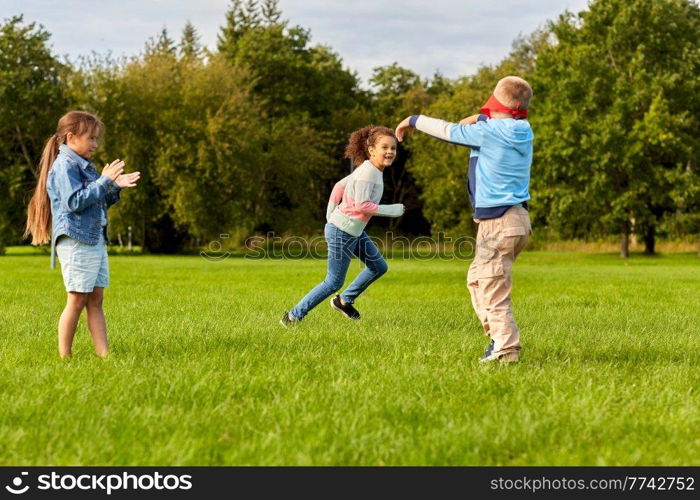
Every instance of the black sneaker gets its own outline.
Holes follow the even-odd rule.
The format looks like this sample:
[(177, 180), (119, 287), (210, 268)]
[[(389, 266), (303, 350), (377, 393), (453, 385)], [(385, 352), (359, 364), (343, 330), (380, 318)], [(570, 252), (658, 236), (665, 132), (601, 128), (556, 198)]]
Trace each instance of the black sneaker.
[(301, 320), (291, 317), (288, 311), (286, 311), (280, 320), (280, 325), (286, 328), (292, 327), (296, 325)]
[(354, 308), (352, 304), (344, 304), (342, 303), (339, 295), (336, 295), (330, 302), (332, 308), (338, 310), (348, 318), (354, 320), (360, 320), (360, 313)]

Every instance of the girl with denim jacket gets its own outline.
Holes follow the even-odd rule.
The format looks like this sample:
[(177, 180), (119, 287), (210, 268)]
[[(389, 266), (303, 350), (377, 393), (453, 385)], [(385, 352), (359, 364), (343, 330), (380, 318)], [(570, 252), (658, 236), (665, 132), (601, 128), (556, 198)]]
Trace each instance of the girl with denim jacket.
[(358, 257), (366, 266), (344, 292), (331, 299), (330, 306), (350, 319), (357, 320), (361, 316), (353, 305), (356, 298), (371, 284), (388, 271), (388, 267), (380, 252), (363, 230), (373, 215), (399, 217), (404, 213), (404, 204), (379, 205), (383, 192), (383, 170), (392, 164), (396, 156), (397, 143), (393, 130), (386, 127), (368, 126), (351, 133), (344, 157), (352, 159), (356, 168), (352, 173), (336, 183), (331, 193), (326, 216), (325, 236), (328, 246), (328, 268), (326, 278), (314, 288), (292, 309), (284, 314), (279, 323), (287, 328), (302, 320), (310, 310), (340, 289), (343, 285), (352, 256)]
[(134, 187), (140, 176), (139, 172), (124, 174), (124, 161), (115, 160), (99, 174), (90, 159), (97, 147), (97, 140), (104, 132), (104, 125), (95, 115), (82, 111), (70, 111), (59, 120), (56, 133), (47, 140), (41, 159), (37, 186), (29, 205), (25, 237), (32, 234), (32, 245), (51, 243), (51, 266), (54, 267), (55, 255), (58, 254), (67, 295), (66, 305), (60, 317), (58, 331), (59, 355), (64, 358), (71, 355), (72, 343), (78, 321), (83, 309), (87, 309), (87, 321), (97, 355), (104, 357), (108, 354), (106, 324), (102, 307), (104, 289), (110, 282), (106, 246), (107, 209), (119, 200), (120, 189)]

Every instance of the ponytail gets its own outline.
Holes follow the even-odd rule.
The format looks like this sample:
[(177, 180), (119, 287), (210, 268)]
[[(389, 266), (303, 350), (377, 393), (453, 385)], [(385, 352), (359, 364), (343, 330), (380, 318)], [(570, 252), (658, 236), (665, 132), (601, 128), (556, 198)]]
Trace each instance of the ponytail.
[(59, 153), (59, 146), (66, 141), (67, 134), (71, 133), (77, 136), (81, 136), (86, 133), (101, 135), (104, 130), (104, 124), (94, 115), (84, 111), (71, 111), (59, 119), (56, 133), (46, 141), (42, 154), (39, 167), (38, 182), (28, 207), (28, 216), (24, 234), (25, 239), (31, 234), (33, 246), (51, 242), (52, 221), (51, 208), (47, 188), (48, 174)]
[(374, 145), (380, 136), (387, 136), (396, 139), (393, 129), (382, 126), (369, 125), (352, 132), (349, 138), (345, 151), (344, 157), (352, 160), (354, 166), (358, 166), (369, 159), (369, 147)]
[(47, 244), (51, 238), (51, 233), (52, 221), (49, 196), (47, 190), (47, 181), (49, 171), (58, 154), (59, 148), (58, 139), (56, 134), (47, 140), (42, 153), (39, 169), (38, 182), (35, 190), (28, 207), (28, 218), (24, 234), (25, 238), (32, 234), (32, 245)]

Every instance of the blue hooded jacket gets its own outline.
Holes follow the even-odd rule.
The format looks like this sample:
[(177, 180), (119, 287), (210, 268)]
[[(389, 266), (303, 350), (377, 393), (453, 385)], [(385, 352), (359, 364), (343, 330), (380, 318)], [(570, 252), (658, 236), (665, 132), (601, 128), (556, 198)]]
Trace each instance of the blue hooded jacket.
[(482, 114), (474, 125), (462, 125), (420, 115), (414, 115), (410, 120), (410, 124), (416, 128), (435, 137), (455, 144), (467, 146), (471, 148), (468, 178), (468, 191), (471, 203), (474, 208), (474, 218), (485, 219), (500, 217), (510, 207), (520, 205), (527, 207), (527, 202), (530, 198), (528, 189), (532, 159), (534, 134), (527, 120), (505, 119), (488, 119)]

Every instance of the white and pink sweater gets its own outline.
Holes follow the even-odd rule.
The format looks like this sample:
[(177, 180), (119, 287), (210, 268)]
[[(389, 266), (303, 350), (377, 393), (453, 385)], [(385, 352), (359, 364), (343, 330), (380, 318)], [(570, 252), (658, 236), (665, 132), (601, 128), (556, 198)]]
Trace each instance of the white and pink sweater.
[(383, 192), (383, 173), (367, 159), (350, 174), (336, 183), (331, 193), (326, 215), (327, 221), (352, 236), (360, 236), (370, 219), (374, 215), (392, 217), (400, 217), (404, 212), (404, 204), (379, 205)]

